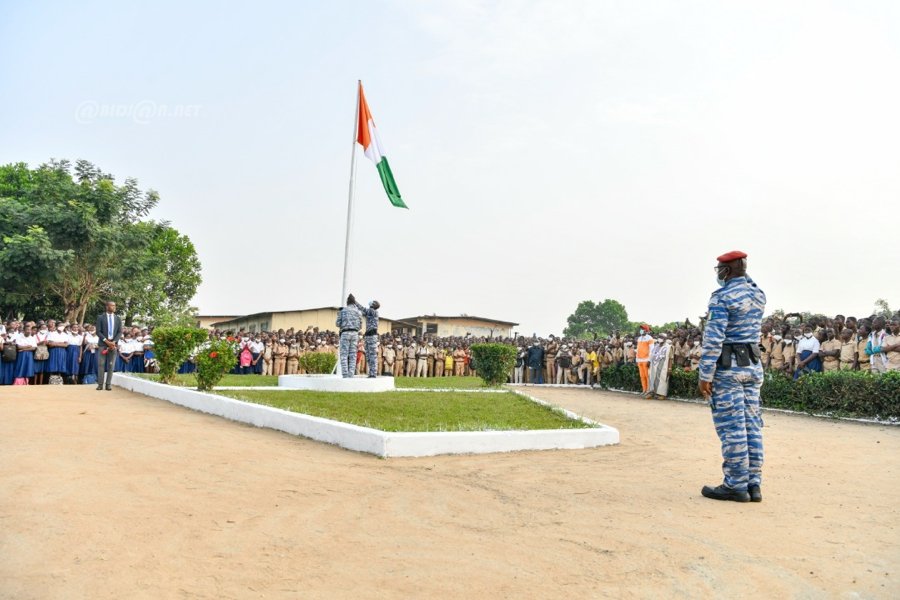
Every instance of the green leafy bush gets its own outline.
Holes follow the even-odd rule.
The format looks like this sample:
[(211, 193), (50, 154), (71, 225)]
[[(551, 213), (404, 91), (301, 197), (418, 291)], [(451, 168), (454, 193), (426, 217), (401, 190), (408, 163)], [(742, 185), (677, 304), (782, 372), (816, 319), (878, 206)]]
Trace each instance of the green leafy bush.
[(515, 365), (517, 351), (516, 347), (505, 344), (487, 343), (485, 344), (473, 344), (470, 349), (473, 361), (477, 366), (477, 373), (486, 385), (495, 387), (506, 383), (509, 374)]
[[(761, 391), (761, 404), (766, 407), (779, 408), (803, 412), (872, 417), (887, 419), (900, 418), (900, 372), (890, 372), (879, 376), (861, 371), (836, 371), (807, 374), (795, 381), (789, 376), (777, 371), (766, 371)], [(635, 364), (619, 366), (612, 366), (602, 370), (599, 386), (603, 388), (641, 392), (640, 378)], [(673, 397), (701, 399), (698, 388), (698, 372), (673, 368), (669, 382), (669, 395)]]
[(159, 368), (160, 381), (168, 384), (173, 383), (175, 374), (179, 368), (197, 347), (208, 339), (208, 334), (206, 330), (193, 327), (158, 327), (153, 330), (154, 351), (156, 355)]
[(226, 340), (213, 340), (196, 355), (196, 364), (197, 368), (196, 377), (199, 390), (206, 391), (213, 389), (227, 372), (231, 370), (237, 363), (236, 346), (234, 342)]
[(337, 363), (337, 358), (334, 353), (328, 352), (308, 352), (299, 357), (299, 365), (308, 374), (328, 374), (332, 373)]
[(642, 390), (638, 369), (636, 365), (632, 363), (631, 364), (615, 365), (606, 368), (601, 371), (600, 376), (599, 387), (626, 391), (641, 392)]

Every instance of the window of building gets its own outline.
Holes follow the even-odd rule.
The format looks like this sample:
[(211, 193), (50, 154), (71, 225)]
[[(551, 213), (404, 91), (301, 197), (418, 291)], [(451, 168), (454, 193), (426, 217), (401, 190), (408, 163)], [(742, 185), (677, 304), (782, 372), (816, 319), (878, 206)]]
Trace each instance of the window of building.
[(426, 333), (429, 334), (437, 334), (438, 330), (438, 326), (435, 322), (434, 324), (426, 324)]

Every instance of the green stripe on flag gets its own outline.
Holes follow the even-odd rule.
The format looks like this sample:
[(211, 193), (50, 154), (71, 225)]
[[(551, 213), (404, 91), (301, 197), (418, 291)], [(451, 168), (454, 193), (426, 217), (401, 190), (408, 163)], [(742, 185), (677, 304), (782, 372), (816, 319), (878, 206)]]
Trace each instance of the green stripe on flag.
[(386, 157), (382, 157), (380, 161), (377, 165), (377, 169), (388, 197), (392, 205), (396, 207), (408, 208), (405, 204), (402, 199)]

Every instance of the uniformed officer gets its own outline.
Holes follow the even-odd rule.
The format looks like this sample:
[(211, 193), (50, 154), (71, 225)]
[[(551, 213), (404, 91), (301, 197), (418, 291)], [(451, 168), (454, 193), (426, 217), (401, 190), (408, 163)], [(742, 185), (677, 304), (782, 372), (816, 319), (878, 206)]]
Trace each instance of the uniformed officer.
[(763, 447), (761, 434), (760, 391), (763, 380), (763, 372), (758, 345), (762, 318), (766, 302), (766, 295), (746, 274), (746, 254), (738, 250), (718, 256), (717, 278), (720, 288), (712, 294), (709, 305), (709, 314), (704, 333), (699, 371), (699, 392), (709, 400), (715, 427), (721, 442), (723, 461), (724, 482), (716, 487), (704, 486), (701, 494), (708, 498), (741, 502), (761, 501), (761, 469), (763, 461)]
[(352, 294), (347, 297), (347, 305), (339, 310), (336, 321), (336, 325), (340, 331), (339, 346), (339, 361), (342, 377), (349, 378), (355, 376), (356, 362), (356, 352), (362, 319), (360, 313), (356, 307), (356, 300)]
[(378, 327), (379, 319), (378, 310), (381, 304), (376, 300), (369, 302), (369, 307), (366, 308), (359, 304), (355, 304), (356, 308), (366, 317), (366, 329), (363, 339), (369, 378), (375, 378), (377, 374)]

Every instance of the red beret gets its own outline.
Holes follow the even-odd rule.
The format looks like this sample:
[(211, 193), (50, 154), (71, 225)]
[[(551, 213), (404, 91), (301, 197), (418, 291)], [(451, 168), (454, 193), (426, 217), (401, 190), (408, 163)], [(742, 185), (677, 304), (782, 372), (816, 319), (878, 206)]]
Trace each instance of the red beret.
[(649, 331), (650, 330), (650, 326), (646, 324), (642, 324), (640, 327), (641, 329), (645, 331)]
[(741, 251), (734, 250), (734, 251), (729, 252), (722, 255), (717, 258), (717, 261), (721, 263), (727, 263), (735, 260), (747, 258), (747, 254)]

